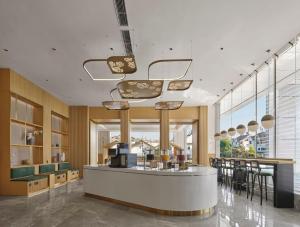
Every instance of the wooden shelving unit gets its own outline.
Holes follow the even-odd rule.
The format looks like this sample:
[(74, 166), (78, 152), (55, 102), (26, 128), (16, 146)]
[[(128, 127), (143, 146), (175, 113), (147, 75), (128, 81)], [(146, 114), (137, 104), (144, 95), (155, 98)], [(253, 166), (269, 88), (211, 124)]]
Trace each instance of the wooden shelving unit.
[(10, 162), (11, 167), (26, 165), (39, 164), (43, 163), (43, 107), (26, 99), (22, 97), (12, 93), (11, 98), (10, 125), (11, 129), (10, 142)]
[(52, 112), (51, 119), (51, 159), (52, 163), (57, 162), (66, 161), (66, 157), (68, 152), (69, 152), (69, 133), (68, 118), (65, 117), (54, 112)]

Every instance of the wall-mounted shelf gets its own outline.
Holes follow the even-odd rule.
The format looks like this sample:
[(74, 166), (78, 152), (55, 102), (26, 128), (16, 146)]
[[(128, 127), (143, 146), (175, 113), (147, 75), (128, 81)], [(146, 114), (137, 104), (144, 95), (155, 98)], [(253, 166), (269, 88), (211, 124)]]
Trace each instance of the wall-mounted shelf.
[(64, 155), (65, 159), (68, 154), (69, 150), (69, 133), (68, 122), (68, 118), (65, 117), (58, 114), (54, 112), (52, 112), (51, 121), (51, 130), (52, 134), (51, 139), (51, 159), (52, 163), (54, 162), (58, 162), (62, 161), (63, 157), (63, 153)]
[(11, 108), (10, 125), (11, 129), (10, 144), (10, 163), (11, 167), (19, 166), (25, 163), (34, 164), (43, 164), (43, 107), (33, 102), (13, 93), (11, 95)]

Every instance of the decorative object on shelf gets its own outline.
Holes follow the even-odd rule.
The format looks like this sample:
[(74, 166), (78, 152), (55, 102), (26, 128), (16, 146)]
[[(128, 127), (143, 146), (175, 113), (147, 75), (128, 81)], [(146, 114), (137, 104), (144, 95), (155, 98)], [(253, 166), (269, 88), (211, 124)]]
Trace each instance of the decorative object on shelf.
[(63, 151), (61, 154), (61, 161), (64, 162), (65, 160), (65, 153)]
[[(179, 80), (185, 77), (190, 67), (193, 60), (191, 59), (164, 59), (162, 60), (157, 60), (150, 63), (148, 67), (148, 79), (151, 80), (164, 80), (166, 81)], [(153, 65), (164, 63), (166, 64), (170, 63), (174, 63), (175, 62), (187, 62), (188, 64), (188, 65), (183, 75), (173, 78), (167, 78), (169, 79), (164, 78), (154, 79), (150, 79), (150, 70)]]
[(112, 56), (107, 59), (107, 63), (110, 69), (113, 74), (131, 74), (137, 71), (135, 60), (134, 56)]
[(253, 120), (249, 122), (248, 125), (248, 130), (251, 132), (256, 132), (258, 128), (258, 124), (257, 121)]
[(269, 129), (273, 127), (275, 123), (275, 119), (274, 116), (267, 114), (262, 117), (261, 122), (262, 125), (265, 129)]
[(34, 136), (42, 135), (43, 131), (41, 130), (35, 130), (33, 133)]
[(168, 85), (168, 90), (171, 91), (181, 91), (189, 89), (193, 81), (194, 80), (172, 80), (174, 81), (170, 81)]
[(130, 108), (129, 105), (128, 101), (106, 101), (102, 102), (103, 106), (109, 110), (128, 110)]
[[(112, 56), (107, 59), (89, 59), (83, 62), (83, 67), (92, 80), (97, 81), (114, 81), (123, 80), (126, 76), (126, 74), (131, 74), (135, 72), (137, 70), (134, 56)], [(98, 63), (100, 62), (106, 62), (110, 70), (113, 74), (123, 74), (123, 76), (118, 78), (96, 78), (88, 69), (87, 65), (90, 63)]]
[(158, 110), (174, 110), (178, 109), (182, 106), (183, 102), (184, 101), (161, 101), (163, 102), (159, 102), (155, 103), (155, 109)]
[(227, 131), (226, 130), (222, 130), (221, 133), (220, 133), (222, 138), (226, 138), (227, 136)]
[(35, 141), (34, 140), (34, 136), (32, 132), (30, 132), (26, 134), (26, 145), (33, 145)]
[(217, 133), (214, 134), (214, 139), (216, 140), (220, 140), (221, 136), (221, 134), (217, 132)]
[(239, 124), (236, 129), (238, 130), (236, 131), (240, 134), (238, 135), (243, 135), (246, 131), (246, 129), (245, 125), (241, 124)]
[(117, 86), (120, 96), (125, 99), (150, 99), (155, 98), (161, 95), (163, 86), (163, 80), (128, 80), (126, 81), (122, 81), (117, 84)]
[(228, 133), (231, 137), (235, 136), (236, 132), (236, 129), (232, 127), (228, 129)]

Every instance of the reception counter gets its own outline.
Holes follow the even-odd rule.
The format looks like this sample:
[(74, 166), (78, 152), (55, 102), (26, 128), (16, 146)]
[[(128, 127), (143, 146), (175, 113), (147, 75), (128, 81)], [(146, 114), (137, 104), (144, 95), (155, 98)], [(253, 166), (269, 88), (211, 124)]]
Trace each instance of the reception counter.
[(167, 215), (185, 216), (194, 215), (199, 215), (208, 216), (212, 214), (217, 203), (217, 170), (209, 167), (191, 167), (187, 170), (180, 171), (172, 169), (170, 170), (144, 169), (143, 167), (123, 168), (111, 168), (107, 166), (84, 166), (84, 189), (85, 195), (96, 198), (124, 205), (157, 213)]

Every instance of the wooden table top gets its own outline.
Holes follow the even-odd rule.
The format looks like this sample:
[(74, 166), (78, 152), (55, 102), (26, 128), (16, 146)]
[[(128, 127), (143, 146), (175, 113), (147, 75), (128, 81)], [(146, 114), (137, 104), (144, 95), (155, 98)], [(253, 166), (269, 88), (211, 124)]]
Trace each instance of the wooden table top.
[(264, 158), (223, 158), (227, 160), (233, 159), (236, 160), (244, 160), (248, 162), (253, 161), (257, 161), (261, 164), (269, 165), (273, 165), (288, 164), (295, 164), (296, 162), (292, 159), (280, 159)]

